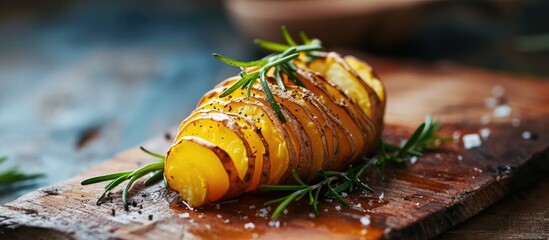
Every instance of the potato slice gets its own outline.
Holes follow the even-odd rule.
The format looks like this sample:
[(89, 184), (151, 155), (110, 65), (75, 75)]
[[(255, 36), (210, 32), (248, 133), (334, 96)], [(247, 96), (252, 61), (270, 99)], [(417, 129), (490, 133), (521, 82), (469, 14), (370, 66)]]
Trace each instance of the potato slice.
[(326, 79), (339, 87), (339, 88), (344, 90), (345, 94), (352, 98), (369, 117), (377, 121), (379, 119), (380, 115), (378, 108), (381, 104), (381, 101), (373, 88), (360, 78), (345, 61), (339, 54), (333, 52), (329, 52), (326, 58), (316, 60), (309, 64), (310, 68), (321, 73)]
[(365, 62), (353, 56), (345, 56), (343, 59), (347, 62), (352, 69), (360, 76), (360, 78), (373, 88), (380, 100), (385, 104), (385, 90), (381, 81), (379, 77), (377, 77), (372, 68), (372, 67)]
[[(180, 194), (182, 198), (186, 200), (188, 204), (195, 207), (202, 205), (206, 202), (214, 202), (222, 198), (227, 192), (229, 188), (229, 178), (221, 162), (220, 156), (215, 153), (212, 149), (217, 148), (215, 145), (204, 140), (194, 137), (183, 137), (169, 149), (166, 156), (165, 173), (169, 186)], [(202, 171), (202, 169), (208, 169), (208, 171)]]
[(197, 117), (187, 122), (180, 130), (177, 137), (179, 139), (184, 136), (195, 136), (206, 140), (218, 146), (229, 154), (230, 158), (234, 162), (239, 178), (245, 182), (250, 182), (251, 180), (252, 174), (249, 168), (255, 169), (255, 156), (253, 155), (249, 144), (246, 140), (244, 134), (235, 121), (223, 113), (217, 112), (218, 113), (201, 114)]
[(243, 117), (237, 114), (233, 113), (226, 112), (225, 114), (229, 116), (235, 120), (244, 134), (246, 140), (250, 145), (252, 152), (256, 158), (255, 168), (253, 171), (253, 177), (251, 183), (245, 191), (252, 191), (257, 189), (259, 185), (266, 184), (268, 183), (270, 170), (270, 161), (268, 151), (268, 144), (262, 133), (260, 129), (255, 126), (253, 122), (250, 118)]

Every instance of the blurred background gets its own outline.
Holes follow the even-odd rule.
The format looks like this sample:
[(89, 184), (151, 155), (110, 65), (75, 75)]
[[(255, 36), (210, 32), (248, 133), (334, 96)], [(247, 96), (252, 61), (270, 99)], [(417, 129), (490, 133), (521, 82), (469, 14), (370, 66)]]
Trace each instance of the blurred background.
[(8, 161), (0, 166), (1, 171), (18, 165), (24, 173), (44, 173), (45, 177), (12, 185), (0, 186), (0, 203), (5, 203), (35, 188), (61, 181), (125, 149), (134, 147), (152, 137), (164, 134), (187, 116), (203, 93), (225, 78), (238, 73), (237, 69), (219, 63), (210, 54), (216, 52), (239, 59), (250, 60), (260, 57), (263, 53), (256, 50), (251, 40), (255, 37), (278, 40), (280, 25), (287, 25), (292, 32), (305, 31), (311, 36), (319, 37), (328, 48), (363, 53), (371, 56), (429, 63), (443, 61), (514, 74), (547, 77), (549, 72), (549, 1), (539, 0), (477, 1), (377, 0), (225, 0), (169, 0), (141, 1), (51, 0), (47, 1), (1, 1), (0, 6), (0, 156), (8, 156)]

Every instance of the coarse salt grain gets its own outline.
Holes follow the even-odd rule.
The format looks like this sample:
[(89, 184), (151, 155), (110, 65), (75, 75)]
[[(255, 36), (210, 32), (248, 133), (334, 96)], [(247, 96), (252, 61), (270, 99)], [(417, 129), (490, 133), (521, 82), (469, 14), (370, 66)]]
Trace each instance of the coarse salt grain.
[(461, 133), (458, 131), (454, 131), (452, 135), (452, 137), (454, 141), (454, 142), (458, 142), (461, 136)]
[(463, 160), (463, 156), (462, 155), (458, 155), (457, 158), (460, 162), (461, 161)]
[(255, 205), (251, 205), (250, 204), (249, 209), (255, 209)]
[(315, 218), (317, 216), (313, 213), (309, 213), (309, 217), (311, 218)]
[(188, 213), (183, 213), (178, 215), (180, 216), (178, 217), (185, 219), (190, 217), (190, 214)]
[(366, 226), (370, 225), (371, 222), (368, 216), (364, 216), (360, 218), (360, 221), (362, 225)]
[(510, 116), (512, 110), (510, 106), (506, 104), (502, 104), (504, 105), (498, 105), (498, 106), (494, 108), (493, 113), (494, 116), (498, 118), (502, 118)]
[(250, 230), (255, 228), (255, 224), (251, 222), (246, 223), (244, 224), (244, 228)]
[(367, 234), (367, 230), (366, 229), (362, 229), (360, 232), (361, 235), (366, 235)]
[(266, 217), (268, 215), (269, 211), (265, 208), (261, 208), (261, 210), (260, 208), (256, 215), (260, 216), (261, 217)]
[(482, 145), (482, 141), (479, 135), (477, 134), (467, 134), (462, 137), (462, 138), (465, 149), (469, 149), (480, 146)]
[(483, 140), (487, 140), (488, 138), (491, 134), (491, 130), (488, 128), (483, 128), (481, 129), (480, 129), (479, 133)]
[(415, 164), (417, 161), (417, 156), (414, 156), (410, 158), (410, 162), (411, 164)]
[(522, 134), (522, 138), (528, 140), (532, 138), (532, 133), (528, 131), (524, 131)]
[(341, 210), (341, 206), (340, 205), (336, 205), (335, 208), (338, 212), (339, 211)]
[(379, 200), (382, 201), (384, 200), (384, 193), (382, 192), (379, 197)]
[(280, 226), (280, 221), (269, 221), (268, 226), (269, 224), (269, 227), (279, 228)]
[(216, 217), (220, 219), (222, 218), (222, 215), (221, 214), (217, 214)]

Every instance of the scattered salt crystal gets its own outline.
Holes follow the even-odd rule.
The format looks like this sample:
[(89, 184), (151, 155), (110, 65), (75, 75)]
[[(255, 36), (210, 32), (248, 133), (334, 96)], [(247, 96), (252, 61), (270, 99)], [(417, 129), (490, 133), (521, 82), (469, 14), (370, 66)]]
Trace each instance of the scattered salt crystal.
[(287, 215), (289, 211), (286, 209), (284, 209), (283, 212), (284, 215)]
[(361, 203), (359, 203), (355, 205), (354, 204), (354, 208), (361, 209), (362, 207)]
[(474, 170), (480, 173), (484, 172), (483, 171), (483, 170), (475, 167)]
[(349, 195), (345, 192), (342, 192), (341, 194), (342, 198), (343, 196), (344, 198), (348, 196)]
[(524, 131), (522, 134), (522, 138), (527, 140), (532, 138), (532, 133), (528, 131)]
[(367, 230), (366, 229), (362, 229), (360, 232), (361, 235), (366, 235), (367, 234)]
[(419, 206), (420, 204), (421, 203), (417, 202), (416, 201), (415, 206)]
[(326, 197), (325, 201), (330, 203), (333, 202), (333, 199), (327, 198)]
[(280, 226), (280, 221), (269, 221), (268, 226), (269, 224), (269, 227), (279, 228)]
[(243, 216), (242, 219), (248, 219), (248, 216)]
[(442, 158), (441, 154), (438, 153), (434, 156), (438, 159), (442, 159)]
[(384, 200), (384, 194), (383, 191), (379, 197), (379, 200), (382, 201)]
[(514, 127), (519, 127), (521, 123), (521, 122), (520, 118), (515, 118), (511, 120), (511, 125)]
[(315, 218), (317, 216), (313, 213), (309, 213), (309, 217), (311, 218)]
[(453, 131), (452, 137), (454, 141), (454, 142), (458, 142), (461, 136), (461, 133), (459, 131), (455, 131), (454, 133)]
[(493, 115), (498, 118), (502, 118), (510, 116), (512, 110), (510, 106), (506, 104), (502, 104), (504, 105), (498, 105), (493, 111)]
[(482, 142), (479, 135), (477, 134), (467, 134), (463, 136), (463, 144), (465, 148), (466, 149), (470, 149), (482, 145)]
[(492, 89), (492, 96), (497, 97), (495, 98), (500, 98), (504, 96), (505, 92), (505, 88), (503, 86), (499, 85), (495, 85)]
[(364, 216), (360, 218), (360, 221), (362, 225), (366, 226), (370, 225), (371, 222), (368, 216)]
[(411, 164), (415, 164), (417, 161), (417, 156), (414, 156), (410, 158), (410, 162)]
[(497, 103), (497, 99), (492, 97), (491, 97), (484, 99), (484, 104), (486, 108), (492, 108), (496, 107)]
[(211, 229), (211, 225), (209, 224), (205, 224), (205, 226), (207, 229)]
[(255, 209), (255, 205), (251, 205), (250, 204), (249, 209)]
[(338, 212), (339, 211), (341, 210), (341, 206), (340, 205), (336, 205), (335, 208)]
[(483, 128), (481, 129), (480, 129), (479, 133), (483, 140), (487, 140), (488, 138), (491, 134), (491, 130), (488, 128)]
[(462, 155), (458, 155), (457, 158), (460, 162), (461, 161), (463, 160), (463, 156)]
[(229, 219), (225, 219), (224, 222), (226, 224), (230, 223), (230, 220)]
[(328, 212), (328, 209), (326, 208), (325, 207), (324, 212)]
[(262, 217), (266, 217), (268, 215), (269, 211), (265, 208), (261, 208), (256, 214), (258, 216)]
[(201, 214), (197, 217), (202, 218), (206, 217), (203, 215), (205, 214)]
[(244, 225), (244, 229), (249, 229), (247, 230), (253, 229), (255, 228), (255, 224), (251, 222), (246, 223)]
[(189, 218), (190, 216), (190, 214), (188, 213), (181, 213), (183, 214), (179, 214), (179, 217), (183, 219)]
[(257, 233), (253, 233), (252, 236), (253, 239), (258, 239), (259, 238), (259, 234)]
[(220, 219), (222, 218), (222, 215), (221, 214), (217, 214), (216, 217)]
[(487, 115), (483, 115), (480, 120), (483, 125), (485, 125), (489, 124), (491, 120), (489, 116)]

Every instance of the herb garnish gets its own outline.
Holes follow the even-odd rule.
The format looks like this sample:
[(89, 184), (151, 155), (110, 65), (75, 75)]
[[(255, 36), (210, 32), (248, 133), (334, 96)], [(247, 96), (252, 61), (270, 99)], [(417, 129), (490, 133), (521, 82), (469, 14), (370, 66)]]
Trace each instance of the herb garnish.
[[(17, 167), (13, 167), (9, 169), (1, 172), (0, 173), (0, 185), (7, 185), (16, 183), (28, 180), (31, 180), (43, 177), (45, 175), (41, 174), (26, 174), (20, 171), (21, 170)], [(0, 164), (2, 164), (7, 161), (8, 158), (5, 156), (1, 157), (0, 158)]]
[[(323, 50), (319, 39), (310, 39), (304, 32), (299, 33), (304, 44), (298, 45), (293, 39), (285, 26), (281, 28), (286, 44), (282, 44), (258, 39), (254, 40), (257, 46), (267, 50), (276, 52), (259, 60), (245, 62), (237, 60), (215, 53), (212, 55), (220, 61), (227, 64), (241, 68), (240, 79), (218, 96), (222, 98), (227, 96), (236, 90), (247, 88), (247, 97), (250, 98), (250, 92), (255, 82), (259, 79), (262, 89), (266, 96), (266, 99), (282, 122), (286, 121), (284, 116), (270, 89), (266, 79), (267, 74), (273, 69), (274, 76), (278, 85), (282, 91), (287, 91), (282, 80), (282, 74), (284, 74), (293, 82), (298, 86), (305, 87), (295, 73), (297, 69), (292, 60), (302, 56), (306, 57), (305, 61), (310, 61), (310, 58), (315, 57), (315, 51)], [(248, 72), (244, 71), (244, 68), (252, 68), (256, 67)]]
[(270, 191), (275, 191), (292, 192), (281, 198), (280, 198), (263, 203), (266, 205), (278, 204), (271, 217), (273, 219), (278, 218), (281, 212), (291, 203), (299, 200), (305, 197), (309, 197), (309, 203), (316, 214), (319, 214), (318, 207), (319, 200), (328, 197), (333, 197), (346, 207), (350, 207), (348, 203), (341, 195), (342, 192), (351, 192), (356, 189), (362, 189), (372, 193), (374, 190), (360, 179), (369, 170), (376, 169), (383, 180), (386, 166), (389, 163), (393, 163), (402, 164), (407, 157), (416, 156), (422, 156), (421, 151), (431, 149), (435, 146), (437, 142), (446, 141), (446, 138), (437, 137), (436, 134), (440, 127), (440, 122), (432, 120), (430, 116), (427, 116), (424, 123), (419, 126), (408, 140), (401, 146), (389, 144), (380, 139), (379, 150), (379, 154), (370, 158), (364, 157), (362, 163), (355, 167), (351, 166), (345, 171), (337, 171), (321, 170), (316, 174), (323, 179), (313, 185), (304, 183), (295, 171), (291, 171), (294, 179), (298, 184), (294, 185), (262, 185), (259, 189)]
[(82, 185), (87, 185), (107, 181), (112, 180), (109, 184), (105, 186), (105, 190), (100, 196), (97, 201), (97, 205), (99, 205), (105, 197), (108, 192), (127, 180), (129, 180), (122, 193), (122, 199), (125, 210), (128, 210), (128, 197), (127, 199), (128, 192), (135, 181), (141, 178), (150, 173), (154, 174), (144, 181), (144, 186), (150, 186), (158, 182), (163, 179), (166, 188), (168, 188), (167, 182), (165, 181), (164, 176), (165, 156), (161, 154), (152, 152), (148, 150), (143, 147), (140, 147), (141, 150), (150, 155), (161, 160), (151, 163), (147, 164), (135, 170), (126, 171), (108, 174), (95, 177), (87, 179), (81, 182)]

